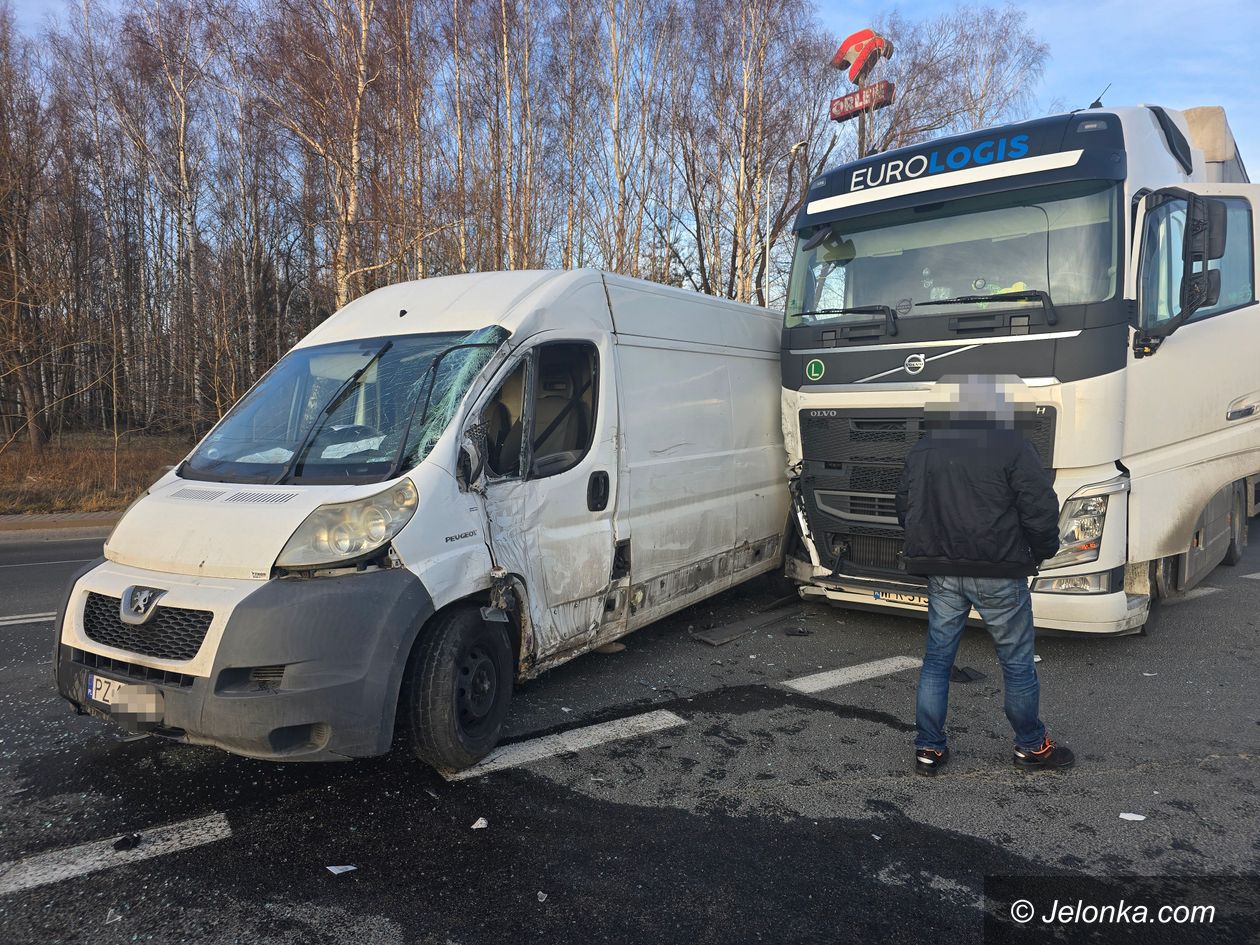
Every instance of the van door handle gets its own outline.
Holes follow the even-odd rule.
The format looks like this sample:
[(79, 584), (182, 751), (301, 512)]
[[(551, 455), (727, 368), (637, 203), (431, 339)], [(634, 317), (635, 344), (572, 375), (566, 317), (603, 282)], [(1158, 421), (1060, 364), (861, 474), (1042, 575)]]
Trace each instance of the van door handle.
[[(1260, 410), (1260, 400), (1251, 399), (1244, 397), (1234, 401), (1227, 409), (1226, 420), (1231, 421), (1242, 419), (1256, 415)], [(1250, 396), (1254, 398), (1255, 394)]]
[(601, 470), (593, 471), (588, 482), (587, 500), (588, 510), (595, 512), (604, 511), (607, 507), (610, 495), (610, 482), (608, 472)]

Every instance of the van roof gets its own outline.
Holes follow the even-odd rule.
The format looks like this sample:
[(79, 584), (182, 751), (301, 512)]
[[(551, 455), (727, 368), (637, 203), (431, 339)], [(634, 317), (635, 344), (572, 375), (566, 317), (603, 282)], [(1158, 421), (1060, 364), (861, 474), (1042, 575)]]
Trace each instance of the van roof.
[[(303, 347), (340, 341), (414, 333), (471, 331), (491, 325), (501, 325), (511, 333), (528, 335), (540, 329), (563, 326), (555, 323), (554, 304), (581, 288), (602, 284), (630, 290), (636, 289), (676, 300), (680, 311), (700, 305), (721, 307), (725, 312), (771, 320), (777, 329), (781, 313), (594, 269), (528, 270), (459, 274), (404, 282), (382, 287), (348, 303), (309, 333), (297, 346)], [(598, 311), (579, 313), (588, 325), (593, 317), (612, 330), (605, 294), (601, 290), (597, 296), (587, 293), (583, 298), (597, 301)], [(618, 311), (618, 330), (639, 333), (623, 321), (632, 314)]]

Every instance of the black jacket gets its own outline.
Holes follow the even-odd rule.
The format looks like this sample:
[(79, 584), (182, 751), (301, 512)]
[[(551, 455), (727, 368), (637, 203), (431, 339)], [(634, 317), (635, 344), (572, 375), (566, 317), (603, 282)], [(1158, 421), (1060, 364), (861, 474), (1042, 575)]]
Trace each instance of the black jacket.
[(1041, 561), (1054, 556), (1059, 546), (1059, 509), (1056, 495), (1034, 447), (1016, 430), (987, 427), (956, 428), (928, 434), (910, 450), (896, 498), (897, 515), (905, 531), (905, 568), (911, 574), (986, 577), (1013, 577), (1033, 575)]

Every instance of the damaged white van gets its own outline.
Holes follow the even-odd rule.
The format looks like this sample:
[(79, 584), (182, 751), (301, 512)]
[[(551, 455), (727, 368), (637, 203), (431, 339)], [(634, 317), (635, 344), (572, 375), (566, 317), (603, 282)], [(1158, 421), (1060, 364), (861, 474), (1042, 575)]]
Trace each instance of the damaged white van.
[(261, 379), (186, 458), (127, 510), (106, 544), (105, 557), (75, 578), (59, 619), (55, 664), (59, 691), (79, 712), (112, 719), (125, 728), (268, 760), (328, 760), (385, 753), (398, 730), (422, 759), (447, 770), (468, 767), (489, 752), (500, 735), (515, 680), (525, 679), (740, 582), (780, 567), (789, 506), (779, 409), (779, 318), (761, 309), (588, 270), (457, 275), (385, 287), (352, 302), (309, 334)]

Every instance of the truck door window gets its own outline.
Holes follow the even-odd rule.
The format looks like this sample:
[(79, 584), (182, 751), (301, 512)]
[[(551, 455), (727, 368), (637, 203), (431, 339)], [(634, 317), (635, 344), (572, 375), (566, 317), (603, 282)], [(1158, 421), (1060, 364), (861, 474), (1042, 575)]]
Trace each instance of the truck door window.
[(1209, 261), (1209, 269), (1219, 269), (1221, 273), (1221, 285), (1219, 298), (1215, 305), (1201, 307), (1190, 320), (1195, 321), (1249, 304), (1254, 301), (1252, 216), (1250, 206), (1246, 200), (1239, 198), (1225, 198), (1227, 213), (1225, 250), (1222, 258)]
[(481, 420), (486, 436), (486, 466), (492, 476), (501, 478), (520, 475), (524, 415), (526, 367), (528, 363), (527, 359), (521, 361), (500, 386), (496, 393), (482, 410)]
[[(1186, 204), (1181, 200), (1173, 200), (1162, 204), (1147, 214), (1141, 259), (1141, 309), (1143, 327), (1154, 327), (1178, 314), (1181, 307), (1182, 259)], [(1221, 290), (1216, 304), (1199, 308), (1189, 321), (1197, 321), (1251, 303), (1254, 299), (1252, 214), (1248, 202), (1240, 198), (1223, 198), (1227, 208), (1225, 255), (1208, 263), (1210, 269), (1221, 271)]]
[(596, 410), (596, 389), (598, 374), (598, 357), (593, 345), (584, 343), (545, 344), (537, 353), (537, 381), (534, 387), (530, 447), (531, 453), (530, 478), (540, 478), (565, 472), (578, 464), (590, 449)]

